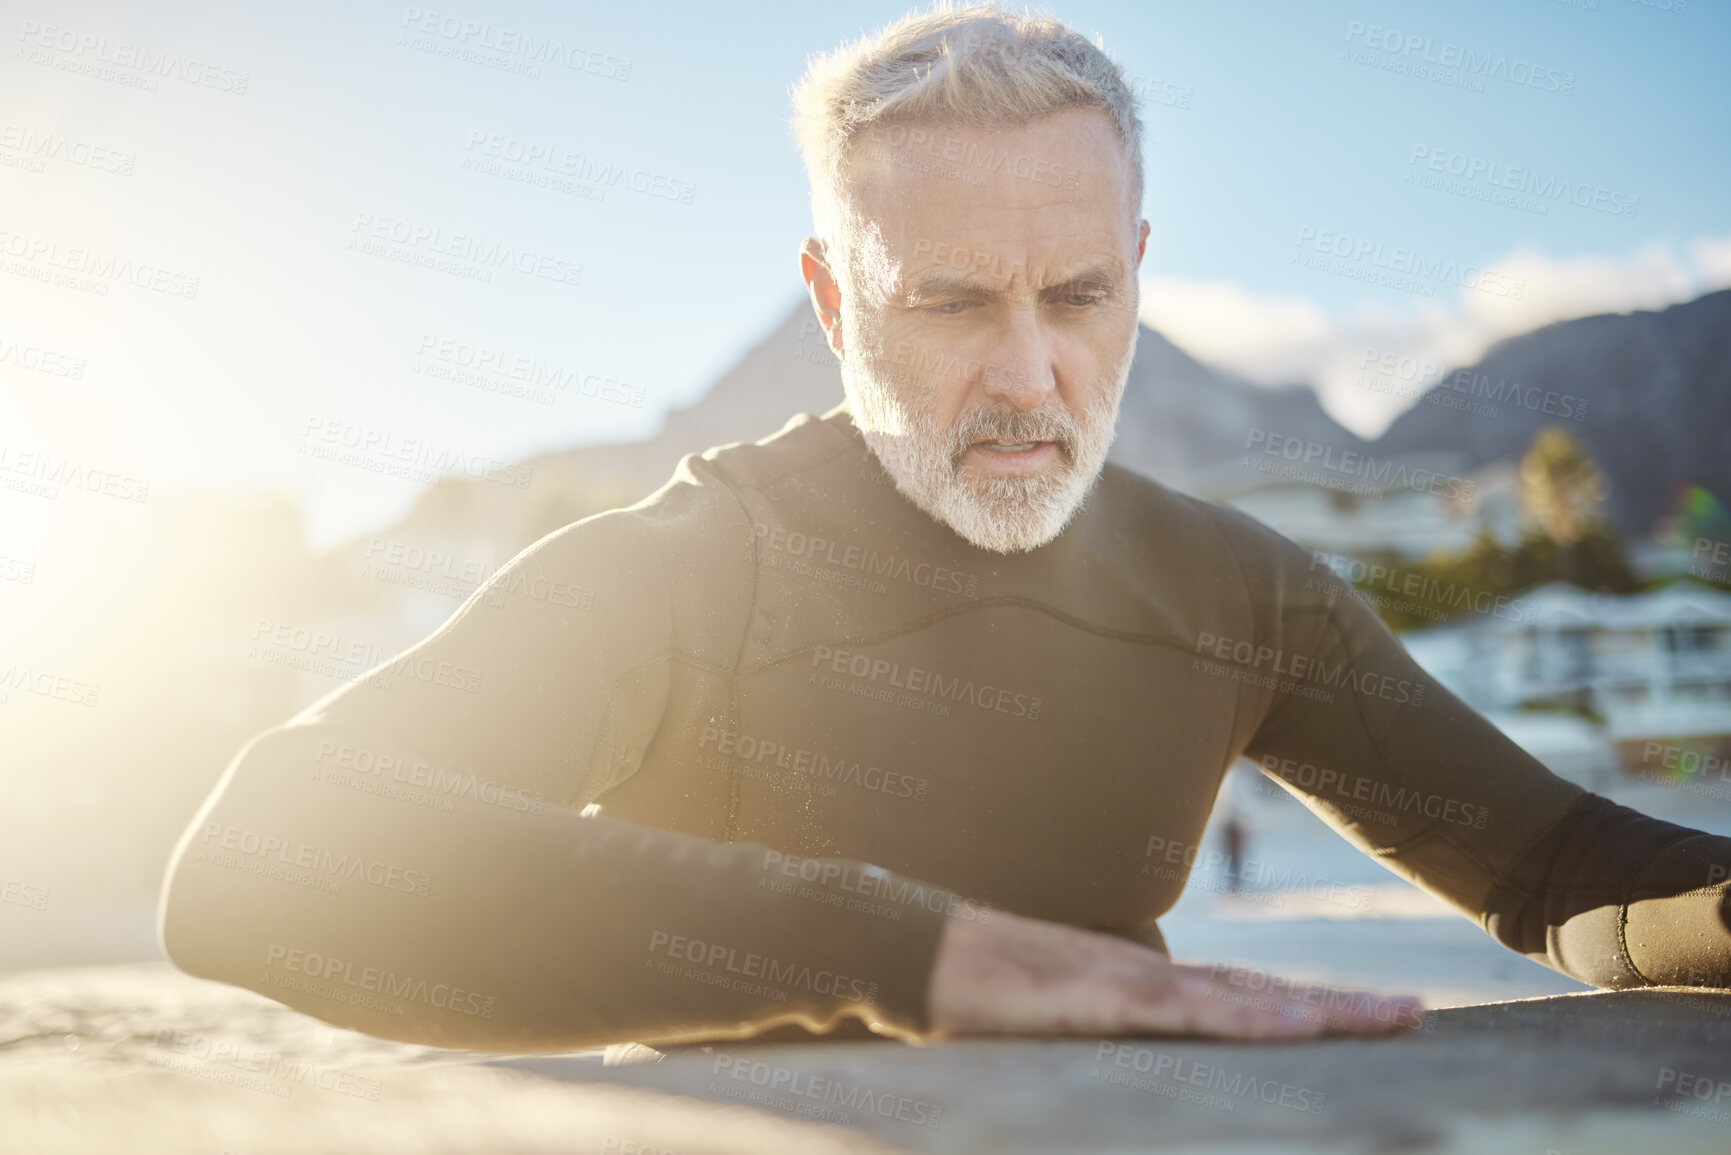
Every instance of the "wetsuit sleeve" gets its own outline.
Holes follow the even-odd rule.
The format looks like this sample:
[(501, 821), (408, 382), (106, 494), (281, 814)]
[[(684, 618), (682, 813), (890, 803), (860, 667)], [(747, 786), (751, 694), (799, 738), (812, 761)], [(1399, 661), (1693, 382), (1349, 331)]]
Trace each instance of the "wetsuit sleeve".
[(1252, 733), (1244, 753), (1368, 855), (1471, 917), (1502, 944), (1562, 973), (1602, 988), (1660, 984), (1731, 986), (1731, 936), (1726, 917), (1731, 841), (1642, 815), (1557, 777), (1422, 670), (1359, 594), (1336, 577), (1319, 557), (1257, 526), (1255, 544), (1242, 548), (1254, 645), (1238, 648)]
[[(160, 932), (169, 957), (186, 972), (245, 986), (334, 1024), (409, 1042), (487, 1050), (560, 1050), (605, 1043), (745, 1035), (789, 1021), (819, 1032), (847, 1017), (910, 1036), (926, 1029), (925, 985), (944, 917), (921, 909), (894, 923), (845, 913), (839, 887), (832, 902), (809, 900), (833, 878), (877, 867), (820, 859), (798, 899), (773, 884), (778, 861), (764, 845), (721, 843), (579, 811), (633, 771), (667, 716), (671, 663), (684, 660), (673, 628), (675, 586), (696, 587), (736, 561), (732, 552), (669, 566), (655, 522), (639, 508), (595, 517), (545, 538), (494, 576), (435, 634), (241, 751), (176, 849), (165, 888)], [(710, 615), (742, 622), (749, 606), (724, 606)], [(749, 559), (749, 524), (736, 552)]]

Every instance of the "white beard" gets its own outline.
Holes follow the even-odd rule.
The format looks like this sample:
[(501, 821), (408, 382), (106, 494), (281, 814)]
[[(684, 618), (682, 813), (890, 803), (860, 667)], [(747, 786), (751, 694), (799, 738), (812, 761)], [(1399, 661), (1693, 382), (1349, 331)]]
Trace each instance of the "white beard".
[[(844, 385), (857, 427), (899, 491), (923, 511), (977, 547), (1002, 554), (1030, 551), (1054, 540), (1079, 511), (1105, 463), (1134, 346), (1113, 375), (1099, 383), (1078, 422), (1054, 392), (1038, 410), (1022, 411), (1000, 402), (964, 411), (951, 429), (941, 428), (929, 407), (907, 402), (889, 383), (879, 381), (856, 355), (843, 360)], [(1047, 472), (1028, 476), (981, 476), (963, 459), (969, 447), (982, 440), (1055, 442), (1063, 463)], [(922, 381), (911, 391), (930, 396)]]

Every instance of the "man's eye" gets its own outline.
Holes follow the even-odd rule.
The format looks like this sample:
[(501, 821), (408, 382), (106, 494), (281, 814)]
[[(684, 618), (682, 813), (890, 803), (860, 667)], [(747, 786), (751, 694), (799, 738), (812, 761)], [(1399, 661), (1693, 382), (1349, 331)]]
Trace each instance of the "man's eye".
[(1076, 307), (1086, 307), (1095, 305), (1102, 301), (1103, 297), (1099, 294), (1079, 293), (1070, 293), (1063, 298), (1065, 304)]
[(951, 316), (960, 314), (968, 307), (968, 301), (950, 301), (933, 307), (931, 311), (942, 315)]

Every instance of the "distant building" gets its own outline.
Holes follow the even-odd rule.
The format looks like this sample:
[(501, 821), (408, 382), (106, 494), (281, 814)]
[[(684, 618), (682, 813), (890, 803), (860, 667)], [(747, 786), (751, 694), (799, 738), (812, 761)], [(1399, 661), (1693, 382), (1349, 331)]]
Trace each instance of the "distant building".
[[(1731, 594), (1686, 581), (1649, 593), (1619, 596), (1590, 593), (1561, 582), (1521, 595), (1522, 614), (1507, 617), (1480, 615), (1403, 636), (1415, 659), (1461, 698), (1498, 721), (1526, 718), (1504, 726), (1519, 742), (1523, 725), (1529, 739), (1548, 749), (1527, 747), (1542, 760), (1565, 755), (1570, 767), (1552, 766), (1562, 774), (1592, 777), (1598, 771), (1588, 763), (1613, 759), (1630, 772), (1652, 771), (1659, 765), (1678, 778), (1714, 765), (1723, 766), (1731, 750)], [(1559, 717), (1547, 728), (1534, 711), (1576, 711), (1579, 724)], [(1582, 741), (1596, 729), (1601, 742)]]
[(1380, 460), (1369, 458), (1369, 467), (1343, 454), (1324, 466), (1255, 454), (1199, 472), (1189, 488), (1208, 499), (1238, 509), (1306, 547), (1335, 554), (1358, 556), (1385, 550), (1409, 559), (1439, 551), (1464, 552), (1482, 527), (1503, 543), (1518, 539), (1515, 469), (1511, 463), (1496, 463), (1466, 474), (1457, 455), (1432, 453)]

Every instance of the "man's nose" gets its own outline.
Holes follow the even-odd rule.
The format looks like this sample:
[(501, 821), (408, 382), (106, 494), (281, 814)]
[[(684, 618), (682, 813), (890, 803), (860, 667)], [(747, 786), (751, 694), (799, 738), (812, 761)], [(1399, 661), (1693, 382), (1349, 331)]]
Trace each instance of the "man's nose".
[(1036, 319), (1024, 316), (1011, 319), (994, 345), (994, 357), (984, 365), (982, 387), (987, 396), (1004, 401), (1020, 409), (1032, 410), (1042, 405), (1055, 388), (1056, 382), (1052, 360), (1053, 354), (1049, 338), (1042, 330)]

